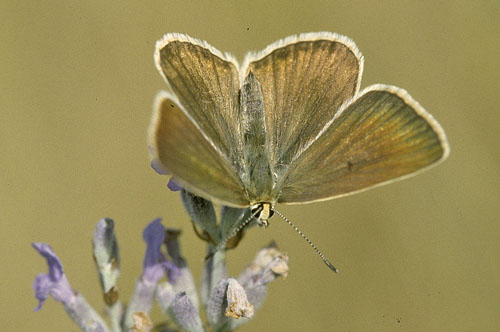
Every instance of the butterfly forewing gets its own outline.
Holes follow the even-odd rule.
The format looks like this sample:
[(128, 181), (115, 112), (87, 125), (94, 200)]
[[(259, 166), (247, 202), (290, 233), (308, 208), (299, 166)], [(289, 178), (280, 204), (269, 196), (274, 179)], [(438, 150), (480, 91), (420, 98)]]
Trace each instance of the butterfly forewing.
[(271, 45), (260, 53), (247, 55), (241, 73), (253, 72), (260, 84), (264, 101), (266, 130), (268, 134), (268, 147), (275, 180), (279, 179), (295, 155), (317, 135), (327, 121), (331, 119), (342, 103), (354, 96), (359, 87), (363, 59), (353, 42), (345, 37), (327, 33), (313, 33), (283, 40)]
[(448, 148), (443, 130), (435, 120), (403, 90), (395, 87), (378, 85), (369, 88), (348, 106), (339, 112), (336, 116), (325, 128), (323, 133), (292, 162), (284, 181), (278, 201), (284, 203), (303, 203), (327, 199), (359, 191), (410, 174), (444, 159), (448, 152)]
[(157, 43), (155, 56), (156, 60), (156, 65), (167, 81), (181, 104), (189, 115), (205, 134), (219, 149), (224, 155), (230, 159), (237, 172), (241, 172), (241, 137), (239, 127), (239, 75), (237, 62), (228, 55), (224, 55), (219, 51), (208, 44), (181, 34), (168, 34)]
[(164, 92), (158, 96), (155, 105), (155, 112), (149, 130), (149, 143), (152, 148), (154, 158), (160, 161), (186, 189), (200, 196), (232, 206), (248, 206), (248, 201), (243, 186), (233, 167), (204, 135), (203, 131), (192, 121), (185, 111), (176, 102), (175, 98)]

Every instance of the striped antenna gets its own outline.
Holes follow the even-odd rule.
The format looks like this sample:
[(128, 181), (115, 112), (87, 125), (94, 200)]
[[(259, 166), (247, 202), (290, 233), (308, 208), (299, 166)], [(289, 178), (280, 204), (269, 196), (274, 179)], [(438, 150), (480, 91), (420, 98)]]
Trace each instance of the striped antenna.
[(222, 241), (218, 243), (213, 253), (210, 253), (206, 258), (205, 256), (205, 261), (212, 257), (217, 251), (225, 249), (225, 247), (228, 241), (237, 234), (258, 215), (263, 210), (263, 206), (260, 206), (255, 209), (247, 219), (236, 227), (232, 232), (225, 236), (225, 237)]
[(336, 273), (338, 273), (338, 271), (333, 265), (323, 254), (309, 238), (303, 234), (303, 232), (298, 229), (292, 222), (281, 213), (276, 210), (272, 210), (277, 214), (293, 228), (309, 245), (313, 248), (323, 261), (328, 267), (331, 270)]

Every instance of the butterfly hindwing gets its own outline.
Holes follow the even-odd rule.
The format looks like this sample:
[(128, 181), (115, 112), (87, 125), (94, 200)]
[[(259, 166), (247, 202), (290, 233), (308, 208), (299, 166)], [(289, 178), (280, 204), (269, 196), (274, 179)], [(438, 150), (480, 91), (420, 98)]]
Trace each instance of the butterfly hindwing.
[(159, 161), (167, 169), (174, 174), (176, 179), (183, 187), (197, 195), (233, 206), (248, 206), (248, 201), (245, 191), (239, 177), (230, 163), (205, 135), (203, 132), (180, 106), (174, 96), (165, 92), (158, 95), (155, 104), (155, 109), (149, 131), (149, 143), (151, 147), (154, 159)]
[(436, 121), (415, 101), (403, 90), (392, 86), (376, 85), (366, 89), (351, 103), (337, 114), (325, 128), (321, 135), (292, 162), (281, 187), (278, 202), (287, 203), (305, 203), (328, 199), (360, 191), (395, 179), (404, 177), (444, 159), (448, 153), (448, 146), (442, 129)]

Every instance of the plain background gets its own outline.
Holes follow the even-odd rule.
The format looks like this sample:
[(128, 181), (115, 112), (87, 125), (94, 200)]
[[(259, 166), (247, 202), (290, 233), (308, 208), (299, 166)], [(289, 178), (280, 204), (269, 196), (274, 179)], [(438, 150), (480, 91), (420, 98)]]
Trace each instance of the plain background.
[[(115, 219), (122, 260), (120, 286), (123, 301), (129, 297), (141, 267), (144, 244), (141, 238), (142, 228), (153, 218), (163, 215), (166, 226), (183, 228), (183, 249), (197, 279), (200, 275), (204, 246), (194, 235), (177, 193), (168, 192), (165, 179), (150, 169), (145, 137), (154, 95), (165, 86), (153, 63), (154, 42), (167, 32), (182, 32), (207, 41), (222, 51), (230, 51), (241, 60), (246, 51), (263, 49), (266, 45), (291, 34), (325, 30), (347, 35), (355, 41), (366, 59), (362, 88), (377, 82), (403, 87), (442, 123), (450, 141), (451, 157), (440, 166), (413, 178), (342, 199), (303, 206), (277, 206), (307, 234), (341, 270), (338, 275), (332, 274), (302, 239), (276, 217), (268, 229), (252, 229), (237, 249), (228, 254), (229, 272), (235, 276), (260, 248), (274, 238), (290, 258), (290, 275), (271, 284), (266, 304), (241, 331), (497, 331), (500, 327), (500, 199), (499, 81), (500, 75), (500, 3), (496, 1), (256, 1), (2, 1), (0, 5), (0, 139), (0, 254), (3, 270), (0, 286), (0, 320), (5, 331), (78, 331), (58, 303), (49, 298), (40, 312), (32, 312), (37, 303), (30, 285), (37, 273), (46, 272), (45, 261), (29, 246), (31, 241), (49, 242), (60, 257), (71, 284), (100, 311), (103, 305), (91, 253), (91, 239), (96, 221), (105, 216)], [(157, 309), (151, 314), (156, 321), (163, 319)]]

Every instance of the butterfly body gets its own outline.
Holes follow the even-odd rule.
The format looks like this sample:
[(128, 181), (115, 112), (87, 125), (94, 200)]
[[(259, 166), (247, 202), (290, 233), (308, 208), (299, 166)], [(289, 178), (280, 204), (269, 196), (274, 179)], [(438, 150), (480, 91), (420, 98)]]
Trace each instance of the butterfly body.
[(276, 179), (273, 174), (269, 158), (269, 148), (264, 120), (264, 103), (259, 82), (255, 77), (251, 71), (245, 79), (240, 91), (240, 125), (243, 155), (242, 162), (243, 163), (241, 179), (249, 202), (253, 205), (259, 202), (271, 202), (276, 195), (272, 192), (276, 186)]

